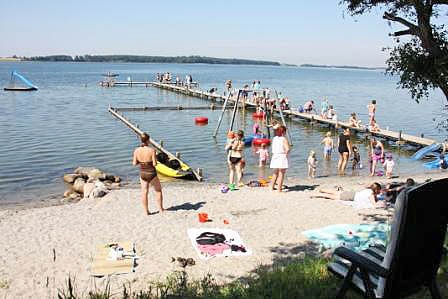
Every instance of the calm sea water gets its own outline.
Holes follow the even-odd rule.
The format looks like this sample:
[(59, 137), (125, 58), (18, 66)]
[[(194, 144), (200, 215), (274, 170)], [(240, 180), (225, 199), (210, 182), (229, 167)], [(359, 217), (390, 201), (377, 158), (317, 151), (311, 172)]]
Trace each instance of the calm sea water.
[[(97, 84), (102, 78), (101, 74), (108, 71), (119, 73), (122, 80), (130, 76), (135, 80), (152, 80), (155, 73), (168, 71), (184, 78), (188, 73), (205, 88), (217, 87), (221, 93), (226, 79), (232, 79), (236, 87), (259, 79), (264, 87), (275, 88), (290, 98), (293, 106), (301, 105), (309, 98), (315, 99), (319, 104), (322, 97), (327, 97), (337, 110), (339, 119), (347, 119), (350, 112), (356, 111), (363, 121), (367, 122), (366, 104), (373, 98), (378, 102), (377, 115), (379, 126), (443, 140), (447, 132), (438, 132), (433, 118), (439, 115), (444, 103), (442, 95), (437, 92), (431, 95), (431, 99), (418, 104), (413, 102), (406, 91), (396, 89), (396, 78), (387, 77), (380, 71), (253, 66), (158, 64), (53, 63), (0, 63), (0, 87), (7, 86), (11, 70), (16, 70), (24, 75), (40, 88), (37, 92), (0, 92), (0, 204), (34, 201), (50, 197), (59, 197), (65, 188), (61, 176), (79, 166), (95, 166), (123, 177), (130, 182), (137, 182), (138, 170), (130, 165), (132, 150), (138, 143), (135, 134), (107, 112), (108, 104), (120, 107), (132, 106), (207, 105), (206, 101), (152, 88), (138, 87), (101, 88)], [(167, 148), (174, 152), (181, 152), (183, 158), (194, 167), (203, 167), (206, 180), (216, 182), (226, 181), (227, 177), (224, 148), (226, 130), (230, 121), (230, 113), (226, 114), (218, 139), (211, 138), (219, 116), (220, 111), (195, 111), (126, 112), (126, 116), (158, 140), (163, 139)], [(328, 128), (290, 121), (289, 126), (294, 145), (291, 156), (291, 167), (287, 174), (302, 177), (306, 176), (306, 158), (311, 149), (321, 153), (320, 142)], [(388, 150), (393, 152), (399, 173), (423, 171), (421, 163), (410, 161), (408, 157), (413, 152), (388, 145)], [(252, 149), (247, 147), (247, 179), (263, 174), (257, 166), (257, 158)], [(331, 163), (321, 162), (317, 170), (320, 175), (335, 175), (336, 156)], [(250, 131), (252, 124), (251, 115), (240, 115), (237, 120), (237, 127)], [(193, 119), (197, 116), (209, 116), (209, 126), (195, 126)], [(361, 135), (353, 140), (360, 145), (362, 158), (366, 158), (365, 143)], [(361, 175), (368, 173), (363, 169)]]

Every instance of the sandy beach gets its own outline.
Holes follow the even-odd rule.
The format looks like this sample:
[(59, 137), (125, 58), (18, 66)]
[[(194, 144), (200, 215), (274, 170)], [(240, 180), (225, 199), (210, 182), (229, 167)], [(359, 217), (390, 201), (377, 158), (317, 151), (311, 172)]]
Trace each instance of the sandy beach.
[[(132, 282), (132, 289), (145, 288), (149, 280), (163, 279), (174, 270), (180, 270), (179, 266), (171, 261), (171, 257), (193, 257), (197, 264), (186, 269), (193, 278), (200, 278), (210, 272), (219, 282), (227, 282), (247, 275), (261, 264), (269, 265), (279, 260), (315, 251), (317, 247), (308, 242), (300, 232), (333, 224), (370, 222), (374, 219), (388, 219), (391, 214), (383, 209), (358, 210), (331, 200), (309, 198), (313, 189), (330, 188), (339, 185), (349, 189), (360, 190), (365, 185), (374, 181), (387, 182), (387, 179), (363, 177), (334, 177), (311, 180), (288, 179), (286, 183), (291, 191), (280, 194), (261, 187), (244, 187), (237, 191), (222, 194), (217, 184), (193, 183), (166, 184), (164, 190), (165, 206), (168, 210), (164, 214), (144, 215), (139, 199), (139, 189), (132, 188), (113, 191), (101, 199), (85, 200), (75, 204), (17, 210), (12, 209), (0, 211), (0, 239), (2, 251), (0, 258), (0, 298), (52, 298), (57, 296), (57, 289), (62, 287), (69, 274), (75, 277), (79, 292), (87, 294), (88, 290), (106, 283), (106, 278), (91, 278), (91, 262), (96, 244), (124, 240), (135, 242), (140, 259), (135, 273), (113, 276), (110, 280), (113, 289), (121, 287), (124, 282)], [(187, 235), (187, 228), (228, 228), (237, 231), (253, 254), (248, 257), (213, 258), (206, 261), (199, 259)], [(434, 179), (447, 174), (434, 173), (414, 176), (418, 183), (430, 177)], [(198, 223), (197, 212), (207, 212), (212, 222)], [(151, 210), (156, 211), (155, 201), (150, 201)], [(230, 224), (223, 224), (225, 218)], [(402, 177), (394, 180), (406, 180)]]

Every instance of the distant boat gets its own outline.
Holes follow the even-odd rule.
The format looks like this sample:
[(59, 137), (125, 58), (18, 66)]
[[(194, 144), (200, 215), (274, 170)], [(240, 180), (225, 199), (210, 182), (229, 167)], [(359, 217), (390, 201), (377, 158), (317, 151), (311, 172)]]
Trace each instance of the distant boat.
[(117, 77), (120, 75), (118, 74), (109, 72), (107, 73), (102, 74), (102, 76), (107, 77)]
[[(38, 87), (31, 83), (30, 81), (20, 74), (14, 71), (11, 73), (11, 77), (10, 82), (8, 86), (3, 89), (6, 91), (33, 91), (38, 90)], [(18, 86), (18, 83), (22, 83), (20, 84)]]

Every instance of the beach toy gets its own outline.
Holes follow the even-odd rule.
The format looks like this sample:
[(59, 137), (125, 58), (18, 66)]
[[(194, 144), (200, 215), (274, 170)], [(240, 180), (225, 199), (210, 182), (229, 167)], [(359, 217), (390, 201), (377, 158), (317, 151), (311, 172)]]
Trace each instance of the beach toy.
[(208, 221), (208, 214), (206, 213), (198, 213), (198, 218), (199, 222), (204, 223)]
[(252, 142), (253, 145), (259, 146), (265, 144), (265, 145), (269, 145), (271, 141), (269, 140), (271, 139), (265, 138), (254, 138)]
[(236, 187), (236, 185), (234, 184), (229, 184), (228, 188), (229, 186), (229, 190), (234, 191), (235, 191)]
[(264, 112), (254, 112), (252, 115), (253, 118), (263, 118), (265, 114)]
[(225, 185), (221, 185), (220, 190), (222, 193), (227, 193), (229, 191), (229, 187), (228, 187)]
[(206, 117), (197, 117), (194, 119), (196, 124), (207, 124), (208, 122), (208, 118)]
[(384, 172), (380, 170), (379, 169), (376, 173), (377, 176), (383, 176), (384, 174)]
[(229, 221), (226, 219), (224, 219), (223, 222), (225, 224), (229, 224)]

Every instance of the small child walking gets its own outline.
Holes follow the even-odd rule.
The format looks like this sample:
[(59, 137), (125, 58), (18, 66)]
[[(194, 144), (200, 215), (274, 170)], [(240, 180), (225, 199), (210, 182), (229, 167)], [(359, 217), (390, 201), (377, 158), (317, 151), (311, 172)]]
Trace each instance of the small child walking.
[(386, 171), (386, 176), (389, 180), (392, 176), (392, 174), (395, 163), (394, 161), (391, 153), (388, 153), (384, 156), (386, 156), (386, 158), (383, 164), (384, 167)]
[(334, 146), (334, 144), (333, 140), (331, 136), (331, 132), (330, 131), (326, 133), (326, 137), (321, 141), (321, 144), (324, 144), (324, 159), (326, 160), (330, 160), (331, 158), (332, 151)]
[(314, 178), (315, 176), (317, 165), (316, 153), (314, 151), (310, 151), (308, 159), (308, 177), (310, 178)]
[(360, 155), (359, 150), (357, 146), (353, 146), (352, 149), (353, 156), (352, 161), (352, 170), (354, 170), (358, 168), (362, 168)]
[(269, 153), (267, 149), (266, 148), (266, 144), (263, 143), (259, 149), (255, 152), (259, 155), (259, 167), (262, 167), (266, 165), (267, 160), (269, 156)]

